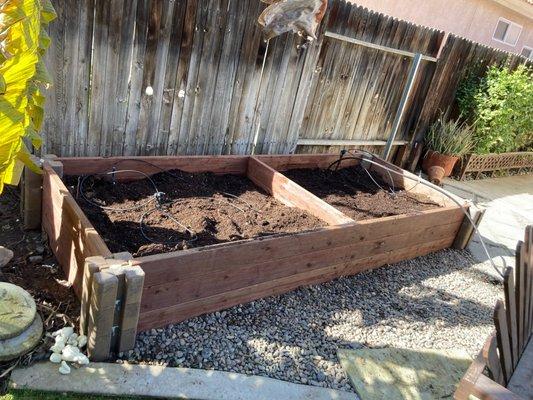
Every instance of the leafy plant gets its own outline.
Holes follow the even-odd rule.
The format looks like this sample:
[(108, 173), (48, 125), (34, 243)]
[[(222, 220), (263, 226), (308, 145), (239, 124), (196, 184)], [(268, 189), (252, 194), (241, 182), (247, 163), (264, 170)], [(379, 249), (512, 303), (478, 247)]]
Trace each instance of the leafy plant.
[(465, 83), (458, 94), (457, 101), (462, 112), (467, 116), (469, 121), (473, 121), (475, 146), (473, 151), (480, 154), (489, 153), (498, 153), (533, 149), (533, 70), (521, 64), (516, 70), (512, 71), (508, 68), (491, 67), (484, 78), (472, 85)]
[(445, 155), (461, 157), (471, 151), (473, 146), (473, 130), (466, 122), (462, 122), (458, 119), (454, 120), (449, 119), (447, 113), (441, 113), (439, 118), (430, 128), (425, 139), (425, 143), (427, 148)]
[(41, 56), (51, 42), (43, 27), (57, 16), (49, 0), (1, 0), (0, 5), (0, 194), (5, 184), (17, 184), (21, 175), (23, 163), (38, 172), (38, 167), (32, 162), (29, 151), (23, 139), (27, 138), (36, 148), (42, 143), (38, 133), (42, 123), (44, 98), (40, 91), (40, 85), (51, 83)]

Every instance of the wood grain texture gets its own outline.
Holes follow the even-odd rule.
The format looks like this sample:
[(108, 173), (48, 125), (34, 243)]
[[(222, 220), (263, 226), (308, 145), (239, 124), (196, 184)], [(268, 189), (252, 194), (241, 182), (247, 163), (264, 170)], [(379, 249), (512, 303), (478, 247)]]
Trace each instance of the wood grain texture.
[[(274, 236), (215, 245), (134, 259), (130, 264), (139, 266), (145, 271), (144, 290), (141, 306), (141, 313), (152, 315), (161, 309), (165, 309), (163, 321), (167, 321), (176, 307), (184, 307), (175, 318), (197, 315), (198, 311), (226, 303), (209, 303), (209, 307), (199, 305), (203, 300), (228, 295), (233, 301), (246, 301), (259, 293), (269, 294), (272, 290), (277, 291), (276, 282), (284, 282), (280, 287), (286, 290), (305, 284), (317, 283), (324, 279), (354, 273), (389, 262), (414, 257), (447, 247), (453, 242), (464, 217), (460, 208), (455, 205), (402, 215), (355, 222), (294, 183), (266, 163), (282, 170), (294, 168), (327, 168), (338, 156), (320, 155), (260, 156), (204, 156), (110, 157), (60, 158), (64, 173), (68, 175), (98, 174), (110, 171), (114, 166), (118, 169), (136, 169), (147, 174), (158, 173), (163, 170), (180, 169), (189, 172), (208, 172), (248, 175), (254, 182), (285, 203), (308, 211), (329, 223), (331, 227), (295, 234)], [(56, 185), (62, 187), (66, 195), (56, 199), (46, 199), (61, 217), (56, 218), (64, 225), (64, 246), (53, 249), (72, 267), (89, 255), (109, 256), (109, 251), (56, 175)], [(142, 176), (137, 175), (121, 175), (120, 179), (137, 179)], [(357, 165), (360, 159), (347, 160), (344, 166)], [(76, 229), (78, 225), (85, 228), (80, 235)], [(250, 289), (258, 285), (262, 288), (259, 292)], [(73, 251), (67, 255), (61, 254), (69, 248)]]
[[(63, 163), (65, 175), (74, 175), (95, 174), (108, 172), (112, 170), (113, 166), (123, 169), (134, 169), (150, 175), (166, 170), (179, 169), (190, 173), (211, 172), (218, 174), (230, 174), (245, 175), (247, 170), (248, 161), (248, 157), (244, 156), (181, 156), (177, 157), (167, 156), (141, 157), (124, 157), (106, 157), (108, 158), (97, 157), (60, 158)], [(117, 174), (117, 179), (135, 179), (144, 178), (144, 176), (137, 174), (129, 174)]]
[(73, 287), (77, 295), (80, 296), (83, 277), (83, 270), (85, 258), (91, 256), (99, 256), (110, 257), (111, 253), (102, 239), (76, 203), (59, 177), (49, 166), (45, 165), (43, 169), (43, 202), (42, 227), (48, 236), (50, 247), (64, 271), (67, 280)]
[(253, 263), (250, 259), (249, 263), (238, 268), (231, 268), (227, 263), (194, 271), (184, 268), (180, 278), (160, 284), (146, 287), (143, 296), (143, 311), (151, 310), (204, 297), (207, 292), (211, 295), (238, 289), (241, 287), (308, 272), (344, 262), (348, 263), (352, 260), (365, 259), (374, 255), (393, 253), (405, 248), (441, 240), (448, 240), (457, 224), (451, 224), (428, 228), (396, 236), (388, 240), (381, 238), (367, 240), (344, 246), (332, 247), (323, 250), (315, 251), (310, 249), (308, 253), (282, 258), (277, 258), (270, 261)]
[(418, 215), (384, 218), (298, 234), (225, 244), (161, 255), (144, 257), (133, 260), (132, 264), (141, 266), (146, 274), (139, 326), (141, 330), (183, 320), (189, 317), (270, 295), (287, 291), (303, 285), (318, 283), (344, 275), (350, 275), (385, 264), (422, 255), (451, 245), (462, 220), (462, 214), (458, 208), (449, 208)]
[[(516, 269), (507, 268), (504, 273), (504, 290), (505, 304), (499, 299), (496, 305), (493, 316), (496, 332), (488, 338), (478, 356), (471, 365), (461, 381), (455, 394), (454, 398), (459, 400), (468, 399), (473, 395), (481, 399), (488, 399), (501, 400), (506, 399), (521, 400), (533, 398), (532, 384), (533, 380), (533, 350), (531, 338), (531, 330), (527, 328), (527, 317), (529, 313), (527, 299), (531, 300), (532, 294), (529, 289), (527, 282), (531, 282), (531, 277), (527, 275), (528, 262), (531, 258), (531, 237), (533, 226), (526, 226), (524, 242), (519, 241), (516, 251)], [(483, 375), (487, 367), (489, 376)]]
[(504, 270), (504, 287), (505, 307), (509, 338), (512, 356), (512, 361), (514, 368), (517, 365), (519, 357), (518, 336), (517, 315), (516, 300), (514, 295), (515, 291), (514, 274), (513, 268), (509, 267)]
[[(190, 317), (230, 307), (237, 304), (272, 295), (284, 293), (301, 286), (320, 283), (331, 280), (339, 276), (352, 275), (368, 269), (429, 253), (449, 246), (454, 239), (449, 238), (419, 246), (405, 248), (400, 251), (371, 256), (358, 260), (336, 265), (331, 265), (320, 269), (241, 288), (228, 293), (224, 293), (160, 309), (140, 313), (139, 330), (145, 330), (155, 327), (160, 327), (172, 323), (181, 321)], [(145, 273), (149, 270), (145, 269)]]
[[(386, 241), (394, 241), (395, 237), (411, 230), (413, 226), (427, 227), (439, 225), (457, 224), (457, 230), (462, 219), (462, 212), (456, 208), (443, 209), (430, 210), (417, 214), (382, 218), (375, 220), (365, 220), (353, 225), (330, 227), (297, 234), (238, 241), (238, 242), (206, 246), (200, 249), (192, 249), (158, 255), (148, 256), (136, 258), (132, 263), (142, 265), (146, 272), (145, 285), (149, 286), (180, 279), (181, 274), (187, 275), (218, 268), (223, 268), (227, 265), (238, 268), (251, 264), (257, 264), (283, 258), (301, 256), (311, 251), (318, 251), (347, 246), (368, 240), (380, 240), (377, 245), (384, 246)], [(456, 231), (449, 234), (454, 235)]]
[(275, 170), (254, 157), (250, 157), (248, 161), (248, 166), (247, 175), (249, 179), (279, 201), (289, 207), (297, 207), (326, 222), (330, 225), (337, 225), (353, 223), (356, 222), (333, 207)]
[(507, 322), (504, 303), (499, 299), (495, 308), (493, 317), (496, 328), (496, 336), (500, 357), (500, 361), (504, 378), (504, 382), (507, 384), (511, 377), (514, 370), (511, 347), (509, 337), (509, 329)]
[[(370, 43), (433, 56), (437, 56), (444, 33), (379, 14), (342, 0), (332, 0), (320, 28), (318, 40), (309, 44), (293, 33), (284, 34), (265, 44), (257, 18), (266, 5), (259, 0), (108, 0), (57, 1), (58, 19), (48, 28), (53, 44), (45, 57), (55, 83), (47, 92), (44, 151), (64, 156), (216, 154), (272, 154), (300, 152), (338, 152), (337, 146), (297, 146), (298, 138), (361, 140), (387, 139), (409, 70), (409, 58), (342, 41), (323, 35), (326, 30)], [(480, 75), (484, 65), (504, 63), (509, 54), (481, 46), (451, 35), (437, 62), (424, 61), (397, 138), (412, 142), (429, 126), (438, 112), (451, 104), (458, 83), (466, 70), (473, 67)], [(508, 58), (512, 69), (524, 59), (515, 56)], [(370, 150), (381, 151), (380, 147), (368, 146)]]

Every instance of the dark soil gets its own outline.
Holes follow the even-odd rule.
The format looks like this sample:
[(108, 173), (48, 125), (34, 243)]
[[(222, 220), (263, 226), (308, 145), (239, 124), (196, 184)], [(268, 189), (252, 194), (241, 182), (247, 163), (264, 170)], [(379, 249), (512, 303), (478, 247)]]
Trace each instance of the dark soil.
[(4, 191), (0, 196), (0, 244), (14, 251), (14, 258), (0, 270), (0, 280), (15, 284), (27, 290), (34, 298), (40, 311), (44, 314), (54, 313), (54, 318), (50, 318), (49, 322), (53, 323), (55, 318), (58, 317), (57, 326), (47, 325), (47, 329), (54, 329), (62, 327), (65, 322), (76, 323), (79, 316), (79, 303), (73, 291), (68, 285), (61, 269), (43, 237), (40, 231), (24, 231), (20, 215), (18, 190), (6, 186)]
[[(3, 192), (0, 196), (0, 245), (8, 248), (14, 252), (14, 258), (0, 270), (0, 280), (20, 286), (30, 293), (33, 297), (44, 324), (44, 332), (52, 332), (67, 325), (77, 327), (79, 315), (79, 303), (73, 291), (64, 278), (63, 273), (42, 235), (40, 231), (24, 231), (20, 215), (19, 205), (20, 201), (18, 190), (11, 187), (5, 187)], [(45, 361), (49, 356), (50, 339), (44, 335), (36, 347), (26, 354), (8, 362), (0, 363), (0, 399), (6, 392), (11, 371), (16, 367), (28, 366), (37, 361)]]
[[(285, 206), (261, 190), (245, 177), (233, 175), (215, 175), (211, 173), (192, 174), (177, 170), (152, 175), (151, 182), (148, 178), (129, 182), (113, 182), (109, 176), (92, 176), (85, 178), (67, 177), (67, 184), (83, 210), (105, 241), (112, 252), (128, 251), (137, 256), (154, 254), (276, 234), (300, 232), (315, 229), (326, 225), (323, 221), (299, 209)], [(160, 207), (154, 197), (155, 186), (163, 194)]]
[(376, 184), (362, 167), (358, 166), (335, 170), (319, 169), (295, 169), (284, 172), (285, 175), (354, 220), (361, 220), (417, 212), (439, 207), (439, 205), (423, 195), (395, 188), (393, 192), (391, 187), (374, 173), (371, 175)]

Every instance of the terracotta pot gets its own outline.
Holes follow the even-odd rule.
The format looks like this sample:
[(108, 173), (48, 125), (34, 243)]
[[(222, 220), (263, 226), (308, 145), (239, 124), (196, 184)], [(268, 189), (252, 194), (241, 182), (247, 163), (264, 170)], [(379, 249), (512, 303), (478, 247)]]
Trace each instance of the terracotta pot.
[(444, 177), (447, 177), (451, 175), (455, 165), (460, 158), (455, 156), (446, 155), (430, 150), (429, 150), (424, 157), (422, 163), (422, 167), (426, 173), (429, 173), (429, 169), (433, 166), (438, 166), (444, 168)]
[(430, 167), (427, 172), (428, 173), (429, 181), (435, 184), (440, 185), (444, 176), (445, 172), (444, 168), (440, 166), (434, 166)]

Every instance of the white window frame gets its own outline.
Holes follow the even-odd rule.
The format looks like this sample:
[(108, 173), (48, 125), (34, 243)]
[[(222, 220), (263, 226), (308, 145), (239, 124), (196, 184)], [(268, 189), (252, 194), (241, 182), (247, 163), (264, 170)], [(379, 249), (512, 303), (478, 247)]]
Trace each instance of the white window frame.
[[(521, 50), (520, 55), (522, 55), (523, 50), (526, 49), (530, 51), (530, 56), (526, 58), (533, 60), (533, 48), (526, 45), (524, 45)], [(524, 55), (523, 57), (525, 57)]]
[[(507, 19), (502, 17), (500, 17), (494, 29), (492, 38), (493, 40), (506, 45), (514, 47), (516, 46), (521, 35), (523, 30), (523, 26)], [(510, 25), (510, 26), (513, 25), (520, 28), (520, 31), (517, 37), (515, 42), (513, 44), (506, 42), (503, 40), (498, 39), (495, 37), (496, 31), (500, 22), (501, 21), (502, 21)]]

